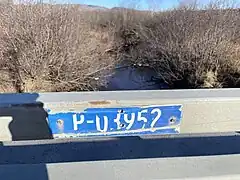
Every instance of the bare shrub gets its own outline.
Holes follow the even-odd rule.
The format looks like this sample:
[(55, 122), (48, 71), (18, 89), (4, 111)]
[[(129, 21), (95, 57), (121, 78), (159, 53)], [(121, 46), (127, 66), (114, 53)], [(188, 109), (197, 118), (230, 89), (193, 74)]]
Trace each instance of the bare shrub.
[(76, 91), (97, 90), (102, 86), (106, 85), (105, 77), (110, 74), (119, 63), (149, 68), (158, 74), (152, 79), (158, 83), (165, 83), (171, 88), (209, 88), (240, 87), (240, 13), (239, 9), (227, 8), (221, 9), (219, 5), (213, 3), (207, 8), (201, 11), (194, 3), (191, 7), (183, 5), (179, 8), (163, 12), (138, 11), (130, 9), (115, 8), (110, 10), (85, 10), (76, 5), (58, 5), (42, 4), (20, 5), (8, 5), (0, 6), (0, 91), (14, 92), (47, 91)]
[(87, 21), (84, 13), (80, 11), (78, 6), (64, 5), (55, 5), (34, 4), (30, 5), (14, 5), (1, 7), (0, 18), (0, 73), (4, 75), (1, 81), (2, 87), (6, 86), (6, 83), (14, 87), (16, 92), (43, 91), (74, 91), (97, 90), (100, 86), (104, 85), (104, 76), (109, 73), (114, 65), (113, 57), (105, 54), (106, 45), (111, 41), (106, 31), (98, 31), (98, 29), (92, 29)]
[[(239, 87), (239, 81), (240, 73), (239, 69), (240, 55), (239, 47), (240, 43), (239, 35), (240, 29), (240, 20), (239, 22), (240, 13), (239, 9), (220, 9), (213, 7), (203, 10), (196, 10), (193, 6), (189, 7), (183, 6), (183, 7), (169, 11), (152, 14), (146, 21), (136, 20), (131, 22), (131, 26), (122, 26), (121, 31), (117, 30), (118, 34), (117, 39), (121, 39), (121, 44), (115, 44), (120, 53), (119, 58), (132, 64), (137, 64), (151, 68), (158, 73), (158, 77), (154, 77), (160, 83), (164, 83), (168, 84), (170, 88), (210, 88), (233, 87)], [(137, 16), (140, 18), (145, 15), (139, 13)]]

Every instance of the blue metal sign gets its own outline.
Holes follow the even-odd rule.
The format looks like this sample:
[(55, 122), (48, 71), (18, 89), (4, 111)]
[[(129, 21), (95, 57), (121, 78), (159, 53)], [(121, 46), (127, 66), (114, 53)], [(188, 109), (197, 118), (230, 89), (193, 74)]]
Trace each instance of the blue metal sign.
[(182, 119), (182, 105), (170, 105), (168, 106), (159, 106), (137, 107), (103, 108), (90, 108), (86, 109), (82, 112), (54, 112), (54, 113), (49, 110), (48, 122), (54, 136), (55, 137), (70, 137), (93, 136), (122, 136), (129, 135), (152, 134), (174, 134), (179, 133), (181, 119)]

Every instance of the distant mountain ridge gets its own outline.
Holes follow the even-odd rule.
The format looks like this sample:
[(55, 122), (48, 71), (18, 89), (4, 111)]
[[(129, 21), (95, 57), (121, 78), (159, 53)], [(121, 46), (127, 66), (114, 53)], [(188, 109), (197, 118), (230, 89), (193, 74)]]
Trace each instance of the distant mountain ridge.
[(138, 10), (133, 8), (119, 7), (115, 7), (109, 8), (102, 6), (93, 5), (81, 4), (76, 4), (74, 5), (78, 5), (82, 8), (92, 10), (114, 10), (118, 11), (125, 10), (133, 10), (140, 11), (142, 10)]
[(80, 4), (80, 7), (91, 10), (106, 10), (109, 9), (103, 6), (89, 5), (84, 4)]

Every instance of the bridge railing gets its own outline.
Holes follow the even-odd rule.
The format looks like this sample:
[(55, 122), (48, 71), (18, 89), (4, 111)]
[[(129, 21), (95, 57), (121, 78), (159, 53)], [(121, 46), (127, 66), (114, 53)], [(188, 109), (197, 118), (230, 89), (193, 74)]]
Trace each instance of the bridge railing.
[(235, 132), (240, 131), (240, 89), (201, 89), (197, 90), (181, 90), (137, 91), (117, 91), (111, 92), (107, 91), (99, 92), (71, 92), (47, 93), (0, 94), (0, 141), (50, 139), (93, 136), (124, 136), (154, 134), (161, 135), (195, 133)]
[(133, 179), (239, 179), (240, 144), (238, 143), (240, 126), (240, 89), (202, 89), (200, 90), (121, 91), (111, 92), (91, 92), (47, 93), (0, 94), (0, 176), (4, 179), (27, 179), (56, 180), (81, 178), (92, 179)]

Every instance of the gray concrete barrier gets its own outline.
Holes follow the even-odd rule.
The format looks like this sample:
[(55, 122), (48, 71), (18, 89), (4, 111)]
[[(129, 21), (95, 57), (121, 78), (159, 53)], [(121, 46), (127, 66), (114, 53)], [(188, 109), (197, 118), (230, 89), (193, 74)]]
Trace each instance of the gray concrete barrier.
[[(98, 179), (129, 179), (134, 180), (141, 179), (158, 180), (163, 179), (168, 180), (193, 179), (197, 180), (210, 179), (240, 179), (240, 171), (238, 166), (240, 159), (239, 131), (240, 127), (240, 89), (216, 89), (212, 90), (204, 89), (205, 90), (141, 91), (93, 92), (49, 93), (0, 94), (0, 149), (0, 175), (1, 179), (13, 180), (26, 179), (44, 180), (85, 179), (93, 180)], [(85, 137), (58, 139), (49, 123), (49, 113), (70, 112), (81, 112), (89, 108), (113, 108), (161, 106), (167, 105), (181, 105), (182, 115), (178, 133), (172, 134), (131, 136), (123, 137)]]
[(88, 108), (110, 108), (136, 106), (141, 107), (158, 105), (174, 105), (178, 104), (182, 106), (182, 119), (179, 128), (179, 133), (200, 133), (219, 132), (240, 131), (240, 118), (239, 114), (240, 110), (240, 89), (203, 89), (199, 90), (170, 90), (148, 91), (120, 91), (110, 92), (106, 91), (100, 92), (88, 92), (42, 93), (6, 94), (0, 94), (0, 141), (19, 140), (26, 140), (49, 139), (59, 137), (59, 134), (52, 134), (48, 119), (48, 111), (50, 108), (51, 112), (81, 112)]
[(14, 180), (24, 179), (47, 180), (83, 179), (94, 180), (100, 179), (113, 180), (123, 180), (127, 179), (136, 180), (142, 179), (157, 180), (173, 180), (192, 179), (196, 180), (239, 179), (240, 175), (240, 170), (238, 165), (240, 160), (240, 144), (238, 143), (240, 136), (238, 133), (216, 133), (211, 134), (187, 134), (173, 135), (168, 137), (158, 136), (126, 137), (85, 138), (67, 139), (3, 142), (0, 148), (0, 175), (1, 179)]

